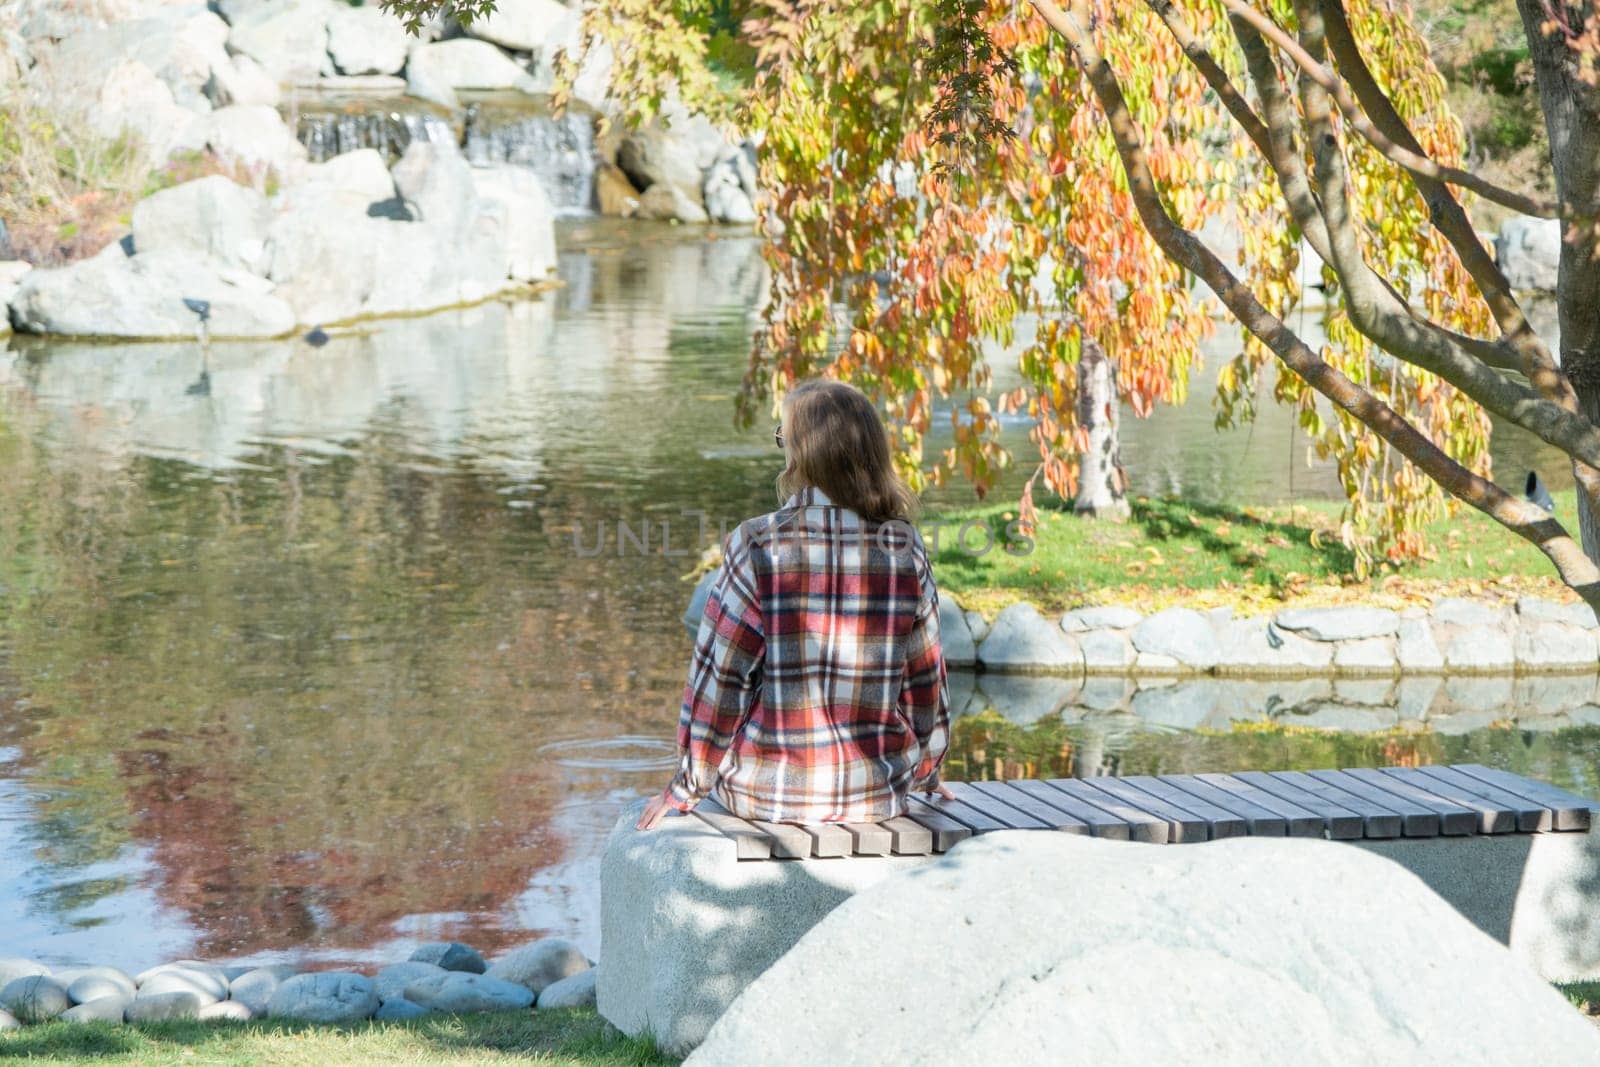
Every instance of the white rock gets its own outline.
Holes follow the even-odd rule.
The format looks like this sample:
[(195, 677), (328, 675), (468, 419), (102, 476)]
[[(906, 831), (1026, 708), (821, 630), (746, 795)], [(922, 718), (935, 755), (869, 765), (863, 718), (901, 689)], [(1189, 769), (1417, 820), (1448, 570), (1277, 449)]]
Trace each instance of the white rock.
[(467, 28), (469, 35), (514, 51), (544, 55), (558, 45), (566, 44), (578, 33), (581, 14), (577, 10), (551, 0), (497, 0), (495, 9), (486, 16), (473, 21)]
[(145, 997), (180, 992), (193, 992), (198, 998), (202, 1007), (227, 998), (228, 985), (210, 975), (194, 971), (176, 969), (153, 975), (139, 986), (138, 996)]
[(281, 91), (277, 82), (258, 61), (242, 53), (231, 55), (228, 65), (215, 67), (212, 72), (212, 77), (206, 88), (206, 94), (216, 108), (234, 105), (257, 105), (277, 107), (281, 99)]
[(540, 1010), (595, 1008), (596, 1002), (597, 968), (590, 968), (548, 985), (537, 997), (537, 1006)]
[[(925, 872), (886, 880), (847, 899), (747, 988), (720, 1018), (687, 1064), (699, 1067), (767, 1062), (875, 1064), (927, 1055), (952, 1063), (1161, 1064), (1433, 1065), (1586, 1064), (1600, 1059), (1600, 1034), (1556, 991), (1397, 864), (1352, 846), (1302, 839), (1237, 838), (1194, 847), (1141, 846), (1071, 835), (1007, 832), (972, 838)], [(1151, 990), (1160, 990), (1161, 1011), (1150, 1011)], [(906, 981), (926, 973), (938, 981)]]
[(1514, 682), (1514, 703), (1518, 720), (1527, 717), (1547, 717), (1568, 713), (1589, 703), (1592, 696), (1594, 679), (1590, 673), (1558, 673), (1544, 672), (1519, 675)]
[(0, 1008), (0, 1032), (4, 1032), (14, 1030), (22, 1029), (22, 1023), (8, 1012)]
[(230, 999), (243, 1005), (255, 1016), (265, 1015), (269, 1006), (272, 996), (285, 979), (292, 977), (287, 968), (265, 967), (252, 970), (230, 982)]
[(1594, 610), (1584, 602), (1562, 603), (1535, 597), (1521, 597), (1516, 603), (1516, 610), (1522, 621), (1556, 623), (1588, 629), (1595, 629), (1598, 624)]
[(990, 628), (990, 623), (979, 611), (964, 611), (968, 627), (972, 636), (972, 640), (976, 643), (982, 642), (988, 635)]
[(742, 153), (737, 147), (729, 146), (728, 150), (705, 173), (702, 185), (702, 197), (707, 214), (712, 221), (725, 224), (748, 225), (755, 223), (758, 216), (750, 197), (743, 188), (738, 160), (742, 159)]
[(132, 218), (133, 244), (138, 255), (166, 249), (189, 253), (257, 274), (266, 273), (266, 242), (272, 214), (265, 198), (259, 192), (216, 174), (156, 192), (135, 205)]
[(509, 278), (521, 282), (548, 281), (556, 267), (556, 244), (554, 228), (554, 210), (541, 180), (528, 168), (506, 164), (472, 168), (471, 175), (476, 194), (483, 201), (499, 204), (504, 210), (507, 241), (510, 255)]
[(1398, 614), (1386, 609), (1345, 607), (1291, 609), (1279, 612), (1273, 622), (1281, 629), (1296, 632), (1309, 639), (1328, 642), (1363, 639), (1395, 635), (1400, 620)]
[(394, 181), (381, 154), (373, 149), (362, 149), (333, 156), (322, 163), (308, 164), (294, 189), (281, 196), (279, 203), (293, 207), (308, 198), (324, 196), (330, 191), (355, 197), (357, 206), (365, 206), (393, 199), (396, 195)]
[(419, 1018), (432, 1014), (431, 1010), (406, 1000), (403, 996), (397, 995), (384, 1001), (372, 1018), (379, 1021), (401, 1021)]
[(393, 74), (401, 70), (406, 61), (411, 39), (399, 19), (373, 6), (350, 7), (338, 5), (330, 13), (327, 20), (328, 52), (339, 72), (348, 75)]
[(953, 600), (947, 597), (941, 597), (939, 602), (938, 617), (940, 640), (945, 661), (948, 667), (969, 667), (976, 663), (976, 647), (965, 613)]
[(274, 174), (284, 181), (296, 180), (306, 165), (307, 153), (274, 107), (263, 105), (231, 105), (213, 111), (196, 119), (183, 134), (181, 140), (184, 147), (211, 150), (219, 159), (261, 175)]
[(1173, 656), (1141, 651), (1136, 656), (1135, 673), (1142, 675), (1169, 675), (1183, 673), (1186, 669), (1184, 664)]
[(107, 138), (114, 139), (125, 135), (144, 148), (156, 159), (163, 159), (184, 141), (185, 134), (195, 121), (196, 114), (177, 103), (169, 86), (145, 65), (136, 60), (120, 59), (95, 69), (96, 77), (80, 101), (65, 97), (58, 105), (65, 111), (75, 111), (85, 116), (92, 130)]
[(66, 986), (47, 975), (33, 975), (14, 979), (0, 989), (0, 1007), (24, 1023), (40, 1023), (54, 1018), (72, 1007)]
[[(411, 954), (410, 963), (431, 963), (446, 972), (462, 972), (474, 974), (483, 974), (487, 967), (482, 956), (474, 949), (462, 943), (453, 942), (433, 942), (421, 945)], [(418, 978), (434, 976), (424, 975)]]
[(190, 111), (205, 111), (211, 106), (204, 91), (216, 69), (230, 66), (225, 44), (230, 30), (220, 18), (197, 3), (153, 6), (135, 18), (110, 21), (87, 27), (56, 43), (53, 49), (41, 51), (36, 80), (46, 85), (56, 102), (75, 101), (96, 91), (107, 60), (112, 58), (139, 63), (167, 85), (176, 104)]
[(1137, 654), (1128, 636), (1120, 630), (1104, 629), (1096, 629), (1077, 633), (1077, 639), (1084, 658), (1085, 668), (1088, 672), (1125, 671), (1133, 666), (1136, 661)]
[(144, 997), (136, 997), (125, 1005), (125, 1019), (129, 1022), (152, 1022), (179, 1019), (195, 1019), (204, 1006), (201, 998), (193, 992), (179, 991)]
[(1503, 223), (1495, 241), (1497, 262), (1513, 289), (1552, 291), (1556, 288), (1563, 234), (1562, 223), (1556, 219), (1538, 219), (1514, 214)]
[(435, 963), (407, 960), (386, 966), (378, 971), (373, 977), (376, 990), (381, 1000), (386, 1001), (403, 998), (405, 987), (411, 982), (424, 977), (430, 977), (450, 973)]
[(690, 223), (704, 223), (710, 220), (697, 198), (691, 198), (677, 185), (666, 183), (658, 183), (641, 193), (635, 213), (636, 217), (662, 221), (676, 221)]
[(1452, 670), (1476, 671), (1509, 670), (1515, 663), (1513, 642), (1509, 634), (1499, 626), (1479, 625), (1459, 626), (1449, 641), (1444, 653), (1446, 666)]
[(698, 206), (703, 202), (703, 173), (714, 164), (726, 147), (721, 134), (704, 116), (688, 114), (679, 106), (665, 108), (663, 116), (635, 130), (631, 130), (618, 146), (617, 163), (636, 187), (645, 192), (658, 183), (671, 184)]
[(1387, 637), (1375, 637), (1366, 639), (1338, 642), (1334, 657), (1334, 667), (1341, 672), (1365, 674), (1394, 674), (1397, 668), (1395, 639)]
[(364, 976), (351, 973), (326, 972), (298, 975), (284, 981), (271, 997), (267, 1014), (271, 1017), (321, 1023), (346, 1023), (368, 1018), (378, 1009), (380, 1002), (372, 981)]
[(1216, 665), (1221, 654), (1216, 634), (1207, 618), (1199, 612), (1184, 608), (1171, 608), (1148, 617), (1134, 628), (1131, 635), (1134, 645), (1140, 652), (1169, 657), (1186, 667), (1197, 670), (1208, 670)]
[(412, 47), (407, 63), (408, 87), (419, 80), (425, 84), (443, 86), (453, 91), (472, 90), (514, 90), (533, 93), (538, 90), (531, 74), (492, 44), (467, 37)]
[(227, 1000), (205, 1006), (198, 1011), (196, 1017), (203, 1021), (215, 1020), (238, 1021), (249, 1021), (256, 1017), (256, 1013), (245, 1003), (235, 1000)]
[(1437, 600), (1432, 606), (1431, 615), (1433, 623), (1437, 625), (1480, 626), (1500, 625), (1506, 621), (1506, 614), (1503, 609), (1472, 599), (1457, 597), (1445, 597)]
[(1377, 708), (1370, 706), (1345, 704), (1330, 702), (1316, 705), (1283, 720), (1297, 726), (1349, 733), (1371, 733), (1392, 728), (1398, 720), (1395, 710)]
[(210, 327), (213, 337), (279, 337), (294, 328), (293, 310), (273, 293), (270, 283), (246, 272), (171, 249), (129, 257), (115, 242), (98, 255), (58, 269), (37, 269), (25, 276), (11, 305), (13, 319), (26, 331), (92, 337), (157, 338), (195, 336), (199, 319), (183, 303), (184, 297), (210, 301)]
[(122, 1023), (128, 1006), (132, 1003), (132, 998), (124, 994), (113, 994), (81, 1002), (56, 1017), (65, 1022), (93, 1022)]
[(573, 942), (559, 938), (547, 938), (531, 942), (509, 951), (494, 961), (485, 972), (488, 977), (515, 983), (538, 995), (548, 986), (589, 969), (588, 960)]
[(109, 968), (90, 968), (87, 973), (76, 976), (68, 985), (68, 995), (75, 1005), (90, 1001), (112, 996), (133, 996), (138, 988), (131, 978), (119, 971)]
[(1402, 673), (1396, 687), (1396, 708), (1400, 719), (1420, 722), (1429, 718), (1433, 707), (1443, 687), (1443, 679), (1436, 675), (1407, 674), (1402, 667)]
[(1430, 623), (1424, 618), (1405, 618), (1399, 623), (1396, 658), (1402, 672), (1440, 670), (1444, 664), (1444, 658), (1436, 643)]
[(1280, 629), (1264, 616), (1232, 620), (1216, 628), (1219, 650), (1216, 666), (1219, 673), (1280, 674), (1294, 675), (1327, 670), (1332, 663), (1333, 645), (1326, 642), (1309, 640), (1293, 632)]
[(982, 697), (980, 707), (991, 707), (1012, 722), (1023, 725), (1030, 724), (1058, 712), (1077, 697), (1081, 687), (1081, 680), (1078, 676), (1038, 675), (994, 671), (983, 675), (978, 689)]
[(1043, 618), (1032, 605), (1020, 602), (1006, 607), (995, 619), (990, 632), (978, 649), (978, 658), (985, 667), (998, 670), (1082, 671), (1083, 655), (1075, 639), (1061, 631), (1060, 627)]
[(1150, 724), (1183, 729), (1193, 729), (1201, 725), (1215, 710), (1219, 696), (1218, 684), (1210, 679), (1187, 679), (1174, 684), (1140, 688), (1132, 698), (1132, 711), (1141, 720)]
[(322, 0), (270, 0), (239, 9), (237, 14), (230, 14), (231, 28), (228, 41), (231, 50), (250, 56), (279, 84), (291, 84), (313, 80), (330, 68), (327, 49), (329, 16), (336, 10), (335, 5)]
[(452, 972), (443, 975), (421, 978), (409, 983), (405, 988), (404, 999), (431, 1011), (447, 1013), (466, 1013), (525, 1010), (533, 1005), (535, 994), (524, 985), (482, 974)]
[(1525, 621), (1517, 629), (1514, 645), (1516, 662), (1529, 668), (1581, 668), (1592, 671), (1600, 662), (1600, 651), (1593, 631), (1563, 624)]
[(1062, 617), (1060, 625), (1065, 632), (1074, 633), (1095, 629), (1129, 629), (1139, 624), (1144, 618), (1142, 613), (1124, 606), (1113, 605), (1080, 608), (1066, 612)]

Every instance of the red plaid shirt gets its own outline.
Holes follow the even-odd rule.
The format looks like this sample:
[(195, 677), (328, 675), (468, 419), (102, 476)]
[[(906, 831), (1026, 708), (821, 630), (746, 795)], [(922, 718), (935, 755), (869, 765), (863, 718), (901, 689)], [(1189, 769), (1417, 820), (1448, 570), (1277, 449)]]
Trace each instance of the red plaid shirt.
[(948, 743), (948, 704), (938, 627), (938, 596), (923, 543), (909, 523), (872, 523), (811, 487), (796, 494), (778, 511), (743, 523), (728, 537), (722, 567), (709, 594), (684, 695), (679, 730), (680, 768), (668, 791), (673, 806), (685, 811), (710, 794), (740, 817), (789, 822), (875, 821), (903, 814), (907, 794), (936, 780)]

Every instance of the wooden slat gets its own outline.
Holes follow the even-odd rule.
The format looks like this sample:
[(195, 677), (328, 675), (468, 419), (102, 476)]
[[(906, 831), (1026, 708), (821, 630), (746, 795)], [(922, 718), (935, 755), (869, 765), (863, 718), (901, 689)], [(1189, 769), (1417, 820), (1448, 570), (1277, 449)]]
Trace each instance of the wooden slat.
[(1229, 810), (1175, 787), (1155, 776), (1136, 775), (1124, 777), (1119, 780), (1171, 805), (1177, 810), (1187, 812), (1205, 823), (1206, 834), (1200, 841), (1247, 835), (1247, 821)]
[(1196, 776), (1182, 775), (1178, 776), (1159, 776), (1159, 780), (1195, 798), (1230, 812), (1243, 821), (1246, 832), (1253, 836), (1287, 836), (1288, 824), (1285, 818), (1242, 797), (1238, 791), (1229, 792)]
[(881, 856), (888, 855), (892, 849), (894, 836), (893, 832), (881, 823), (849, 823), (841, 824), (843, 828), (852, 838), (854, 855), (865, 856)]
[(913, 802), (935, 810), (965, 825), (975, 833), (989, 832), (1011, 828), (1004, 822), (962, 801), (956, 800), (945, 800), (937, 796), (917, 795), (911, 798)]
[(1345, 794), (1369, 804), (1382, 807), (1399, 815), (1401, 820), (1401, 835), (1411, 837), (1434, 837), (1440, 834), (1440, 818), (1437, 812), (1425, 805), (1378, 788), (1340, 771), (1319, 770), (1306, 772), (1308, 776)]
[(1055, 788), (1051, 783), (1037, 780), (1015, 780), (1007, 783), (1012, 791), (1022, 793), (1043, 804), (1083, 823), (1088, 833), (1093, 836), (1119, 840), (1129, 840), (1129, 823), (1105, 810)]
[(890, 848), (895, 855), (927, 855), (933, 851), (934, 843), (934, 834), (932, 830), (904, 816), (886, 820), (879, 825), (891, 834)]
[(1590, 829), (1592, 803), (1586, 799), (1551, 785), (1522, 777), (1505, 771), (1476, 764), (1454, 765), (1455, 770), (1474, 778), (1550, 808), (1553, 813), (1554, 828), (1558, 831), (1573, 831)]
[(1123, 821), (1129, 827), (1129, 837), (1131, 841), (1162, 844), (1168, 843), (1172, 829), (1167, 821), (1104, 792), (1093, 788), (1082, 779), (1049, 779), (1046, 784), (1074, 799), (1103, 811)]
[(1016, 807), (997, 800), (986, 792), (975, 789), (969, 783), (949, 782), (945, 786), (961, 801), (1013, 829), (1054, 829), (1049, 823)]
[(772, 853), (772, 840), (748, 822), (731, 815), (722, 809), (706, 810), (708, 803), (704, 800), (693, 809), (693, 815), (710, 827), (732, 840), (736, 846), (736, 855), (739, 860), (757, 860), (770, 858)]
[[(1193, 777), (1245, 802), (1270, 812), (1284, 821), (1286, 835), (1300, 837), (1321, 837), (1329, 832), (1328, 820), (1316, 812), (1262, 787), (1242, 780), (1234, 775), (1222, 773), (1201, 773)], [(1347, 836), (1359, 837), (1361, 833), (1360, 817), (1348, 814)]]
[(931, 831), (933, 851), (943, 853), (974, 834), (971, 828), (947, 815), (918, 798), (914, 797), (908, 800), (908, 809), (906, 817)]
[(772, 857), (778, 859), (804, 859), (811, 855), (813, 847), (813, 837), (799, 826), (752, 819), (751, 824), (773, 839)]
[(1208, 840), (1209, 824), (1205, 819), (1134, 786), (1121, 779), (1109, 777), (1082, 780), (1088, 785), (1128, 805), (1165, 820), (1169, 829), (1168, 843), (1184, 843)]
[(1424, 790), (1449, 802), (1474, 812), (1478, 816), (1477, 832), (1485, 834), (1507, 833), (1516, 830), (1518, 815), (1517, 808), (1487, 799), (1422, 772), (1417, 768), (1392, 767), (1380, 769), (1384, 775)]
[(1012, 782), (968, 782), (970, 788), (1029, 815), (1042, 822), (1046, 828), (1086, 836), (1090, 829), (1085, 822), (1014, 787)]
[(1507, 806), (1516, 812), (1516, 830), (1523, 833), (1546, 832), (1554, 828), (1554, 814), (1552, 810), (1534, 801), (1503, 790), (1465, 774), (1453, 767), (1429, 765), (1417, 768), (1419, 772), (1443, 784), (1453, 786), (1467, 793)]
[[(1361, 836), (1371, 839), (1387, 839), (1402, 836), (1403, 818), (1399, 812), (1316, 779), (1305, 771), (1270, 772), (1264, 776), (1277, 788), (1298, 790), (1315, 799), (1318, 806), (1312, 809), (1330, 821), (1352, 813), (1361, 820)], [(1247, 772), (1236, 775), (1242, 779), (1256, 784), (1260, 772)]]
[(812, 838), (812, 846), (811, 855), (818, 858), (837, 858), (851, 855), (854, 848), (854, 837), (840, 825), (820, 823), (818, 824), (804, 824), (799, 827)]
[[(1370, 820), (1348, 806), (1285, 778), (1286, 771), (1275, 774), (1256, 771), (1233, 772), (1231, 777), (1321, 819), (1323, 830), (1331, 839), (1347, 840), (1367, 837), (1392, 837), (1400, 835), (1400, 817), (1391, 813), (1374, 815)], [(1305, 777), (1309, 786), (1321, 789), (1320, 783)], [(1376, 832), (1368, 832), (1368, 823), (1373, 823)], [(1330, 788), (1327, 793), (1338, 793)]]
[(1448, 836), (1461, 836), (1476, 833), (1481, 820), (1477, 812), (1449, 801), (1428, 790), (1394, 778), (1377, 769), (1367, 768), (1347, 768), (1344, 773), (1369, 785), (1425, 806), (1439, 815), (1441, 834)]

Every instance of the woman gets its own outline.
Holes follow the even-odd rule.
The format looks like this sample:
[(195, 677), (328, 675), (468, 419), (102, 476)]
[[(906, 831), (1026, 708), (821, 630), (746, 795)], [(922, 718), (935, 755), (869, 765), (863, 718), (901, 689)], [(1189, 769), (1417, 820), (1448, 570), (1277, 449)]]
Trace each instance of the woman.
[(680, 768), (668, 788), (649, 802), (637, 826), (649, 830), (671, 809), (687, 812), (709, 795), (740, 817), (783, 822), (872, 822), (901, 815), (911, 792), (949, 794), (938, 782), (948, 740), (948, 706), (938, 628), (938, 596), (923, 543), (910, 523), (915, 499), (892, 469), (886, 431), (874, 406), (859, 390), (838, 382), (818, 380), (801, 383), (786, 396), (775, 440), (785, 450), (786, 466), (778, 480), (781, 509), (741, 524), (727, 539), (723, 563), (705, 605), (684, 696), (679, 727)]

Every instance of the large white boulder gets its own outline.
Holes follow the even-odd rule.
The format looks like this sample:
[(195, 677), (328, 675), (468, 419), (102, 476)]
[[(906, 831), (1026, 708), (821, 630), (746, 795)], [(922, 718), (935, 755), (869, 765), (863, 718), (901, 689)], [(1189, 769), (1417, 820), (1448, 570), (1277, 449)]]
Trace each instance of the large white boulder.
[(215, 107), (222, 107), (233, 105), (263, 105), (276, 108), (281, 100), (281, 91), (277, 82), (257, 61), (242, 53), (231, 55), (227, 65), (214, 68), (210, 82), (206, 85), (206, 94)]
[(306, 164), (307, 153), (276, 109), (265, 105), (234, 105), (217, 109), (196, 119), (182, 137), (182, 146), (194, 149), (208, 149), (225, 162), (259, 173), (273, 172), (281, 179), (295, 179)]
[(210, 332), (217, 337), (276, 337), (292, 330), (295, 315), (269, 282), (242, 269), (175, 247), (129, 256), (121, 243), (113, 243), (98, 255), (58, 269), (37, 269), (24, 276), (10, 304), (12, 318), (20, 330), (91, 337), (149, 338), (194, 337), (200, 320), (183, 302), (187, 297), (210, 303)]
[(679, 105), (668, 104), (661, 117), (638, 129), (629, 131), (618, 146), (617, 163), (635, 186), (646, 193), (656, 183), (669, 183), (697, 205), (703, 204), (703, 175), (717, 160), (724, 150), (724, 141), (719, 131), (704, 116), (690, 114)]
[(200, 3), (183, 3), (150, 8), (146, 17), (88, 27), (58, 42), (53, 49), (41, 50), (41, 74), (50, 77), (49, 89), (59, 98), (93, 95), (103, 79), (105, 63), (112, 58), (141, 63), (166, 84), (179, 104), (191, 110), (204, 111), (211, 107), (204, 90), (216, 68), (230, 66), (225, 46), (229, 27)]
[(219, 175), (194, 180), (158, 192), (137, 203), (131, 219), (135, 252), (141, 254), (168, 249), (188, 252), (257, 274), (266, 274), (266, 241), (272, 213), (266, 199), (259, 192)]
[(459, 38), (416, 46), (411, 51), (407, 65), (408, 83), (420, 80), (454, 90), (517, 90), (527, 92), (536, 92), (536, 84), (529, 72), (492, 44), (469, 38)]
[(510, 165), (473, 167), (471, 175), (476, 195), (483, 201), (499, 205), (505, 213), (506, 234), (510, 259), (508, 273), (513, 281), (535, 282), (548, 280), (556, 266), (556, 248), (553, 207), (541, 180), (527, 168)]
[(340, 6), (328, 15), (328, 52), (339, 72), (346, 75), (393, 74), (401, 70), (405, 63), (411, 40), (400, 20), (374, 6), (348, 7)]
[(469, 35), (514, 51), (543, 54), (556, 45), (564, 44), (576, 36), (581, 18), (581, 13), (554, 0), (498, 0), (493, 11), (466, 27)]
[(1600, 1062), (1600, 1033), (1551, 987), (1399, 866), (1342, 844), (1304, 839), (1243, 838), (1192, 846), (1150, 846), (1047, 833), (1006, 832), (964, 842), (937, 864), (865, 889), (834, 911), (742, 993), (687, 1062), (698, 1067), (753, 1063), (874, 1064), (935, 1054), (940, 1061), (1114, 1065), (1249, 1063), (1432, 1065), (1576, 1065)]
[(1563, 234), (1562, 223), (1556, 219), (1539, 219), (1518, 215), (1505, 220), (1495, 240), (1497, 262), (1513, 289), (1552, 291), (1556, 288)]
[(249, 56), (258, 62), (277, 83), (284, 84), (307, 82), (333, 70), (327, 47), (329, 17), (337, 8), (327, 0), (267, 0), (263, 2), (224, 7), (223, 12), (231, 24), (228, 44), (232, 50)]
[(196, 119), (196, 113), (176, 102), (170, 86), (140, 60), (106, 56), (97, 62), (91, 79), (76, 87), (55, 88), (65, 84), (42, 66), (35, 69), (34, 88), (58, 113), (80, 119), (94, 132), (109, 139), (126, 136), (158, 159), (164, 159), (181, 141)]

